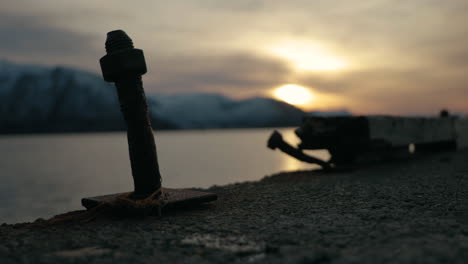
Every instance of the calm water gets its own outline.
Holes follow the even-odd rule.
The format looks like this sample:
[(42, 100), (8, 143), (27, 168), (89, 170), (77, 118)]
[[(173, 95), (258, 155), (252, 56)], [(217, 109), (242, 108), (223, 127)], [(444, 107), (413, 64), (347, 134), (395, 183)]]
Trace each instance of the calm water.
[[(81, 209), (80, 199), (84, 197), (118, 192), (131, 191), (133, 187), (125, 133), (98, 133), (92, 134), (0, 136), (0, 223), (10, 223), (32, 221), (39, 217), (47, 218), (59, 213)], [(302, 163), (279, 152), (270, 150), (265, 146), (272, 129), (245, 129), (243, 130), (224, 130), (157, 132), (156, 139), (164, 187), (206, 187), (246, 181), (258, 180), (267, 175), (283, 171), (311, 168), (315, 166)], [(281, 129), (285, 139), (292, 143), (298, 142), (292, 129)], [(318, 151), (316, 155), (328, 159), (327, 151)]]

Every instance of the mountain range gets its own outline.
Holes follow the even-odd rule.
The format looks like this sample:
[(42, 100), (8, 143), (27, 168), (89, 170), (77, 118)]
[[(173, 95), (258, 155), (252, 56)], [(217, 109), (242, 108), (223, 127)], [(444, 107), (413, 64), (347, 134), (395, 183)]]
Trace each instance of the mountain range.
[[(0, 133), (33, 133), (66, 132), (104, 131), (125, 130), (125, 125), (120, 110), (115, 88), (112, 84), (104, 82), (101, 76), (91, 73), (67, 67), (53, 67), (17, 64), (2, 60), (0, 64)], [(307, 113), (289, 104), (269, 98), (260, 97), (241, 100), (235, 100), (219, 94), (197, 93), (170, 95), (147, 93), (147, 97), (153, 129), (193, 129), (226, 128), (279, 127), (300, 125), (301, 120)], [(315, 112), (316, 115), (329, 115), (329, 112)], [(349, 114), (345, 111), (331, 113), (342, 115)]]

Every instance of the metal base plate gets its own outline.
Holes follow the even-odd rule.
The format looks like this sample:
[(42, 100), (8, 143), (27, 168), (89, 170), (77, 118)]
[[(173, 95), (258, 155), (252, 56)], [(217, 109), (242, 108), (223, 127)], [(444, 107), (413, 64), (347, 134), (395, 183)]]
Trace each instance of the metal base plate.
[[(162, 190), (165, 195), (165, 204), (162, 211), (183, 207), (187, 207), (194, 206), (199, 204), (217, 200), (217, 195), (213, 193), (204, 192), (187, 189), (180, 189), (162, 188)], [(115, 193), (117, 194), (112, 194), (100, 196), (85, 198), (82, 199), (81, 202), (84, 207), (89, 210), (98, 205), (102, 202), (110, 200), (120, 195), (121, 195), (130, 193)]]

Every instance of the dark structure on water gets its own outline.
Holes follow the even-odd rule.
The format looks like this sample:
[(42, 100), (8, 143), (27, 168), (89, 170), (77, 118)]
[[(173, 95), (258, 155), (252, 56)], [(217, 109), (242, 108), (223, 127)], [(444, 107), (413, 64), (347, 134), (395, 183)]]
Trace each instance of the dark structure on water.
[[(318, 164), (325, 169), (351, 164), (363, 160), (379, 160), (404, 156), (408, 156), (412, 153), (453, 150), (468, 147), (468, 119), (464, 118), (451, 117), (444, 113), (439, 117), (430, 118), (408, 117), (378, 116), (336, 117), (305, 117), (301, 126), (294, 131), (301, 141), (296, 148), (285, 142), (277, 131), (273, 132), (268, 141), (268, 147), (272, 149), (279, 149), (289, 155), (306, 162)], [(328, 162), (320, 160), (304, 153), (303, 150), (315, 150), (318, 149), (326, 149), (331, 153), (331, 158)]]

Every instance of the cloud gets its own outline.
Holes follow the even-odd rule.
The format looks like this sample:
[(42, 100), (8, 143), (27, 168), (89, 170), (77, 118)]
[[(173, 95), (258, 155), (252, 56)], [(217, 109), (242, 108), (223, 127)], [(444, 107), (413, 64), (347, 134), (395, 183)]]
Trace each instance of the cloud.
[(347, 108), (356, 113), (375, 114), (390, 113), (395, 114), (420, 113), (435, 113), (442, 108), (448, 108), (453, 111), (467, 111), (466, 99), (468, 95), (468, 76), (463, 72), (437, 70), (433, 68), (424, 68), (407, 70), (391, 69), (370, 69), (345, 73), (336, 75), (326, 76), (315, 74), (305, 74), (297, 82), (322, 93), (338, 95), (343, 98)]
[(219, 10), (227, 10), (237, 12), (258, 12), (258, 11), (263, 9), (268, 6), (269, 2), (268, 1), (256, 0), (229, 1), (209, 0), (205, 1), (202, 3), (212, 8), (215, 8)]
[(89, 52), (92, 49), (90, 44), (92, 39), (91, 35), (82, 34), (62, 29), (44, 22), (45, 18), (37, 18), (28, 16), (12, 15), (4, 13), (0, 15), (0, 35), (3, 36), (0, 46), (0, 56), (19, 56), (32, 58), (39, 56), (44, 58), (55, 57), (72, 56), (77, 57)]
[(285, 83), (287, 81), (290, 70), (285, 62), (271, 58), (259, 56), (254, 54), (244, 53), (236, 53), (238, 54), (216, 55), (202, 54), (186, 56), (177, 56), (157, 58), (154, 62), (149, 62), (155, 66), (154, 75), (157, 78), (153, 81), (155, 90), (168, 92), (173, 91), (179, 91), (233, 92), (233, 90), (237, 92), (246, 94), (254, 92), (263, 91)]
[[(254, 95), (286, 83), (295, 83), (313, 88), (320, 92), (345, 97), (350, 109), (356, 111), (378, 111), (391, 113), (403, 111), (431, 111), (443, 104), (467, 110), (468, 105), (462, 103), (468, 96), (466, 85), (468, 81), (465, 73), (468, 69), (468, 2), (464, 0), (445, 1), (431, 0), (382, 0), (366, 1), (334, 0), (279, 0), (195, 1), (139, 1), (138, 5), (128, 2), (117, 2), (112, 5), (90, 0), (70, 2), (18, 0), (2, 6), (0, 14), (0, 34), (4, 37), (0, 46), (0, 56), (16, 60), (52, 64), (68, 64), (99, 72), (98, 60), (104, 53), (105, 32), (117, 28), (124, 28), (134, 40), (137, 47), (145, 50), (149, 71), (145, 78), (145, 86), (151, 91), (176, 92), (194, 92), (199, 91), (222, 92), (229, 96)], [(283, 61), (261, 55), (269, 45), (287, 40), (316, 44), (348, 61), (351, 67), (342, 73), (296, 72)]]

